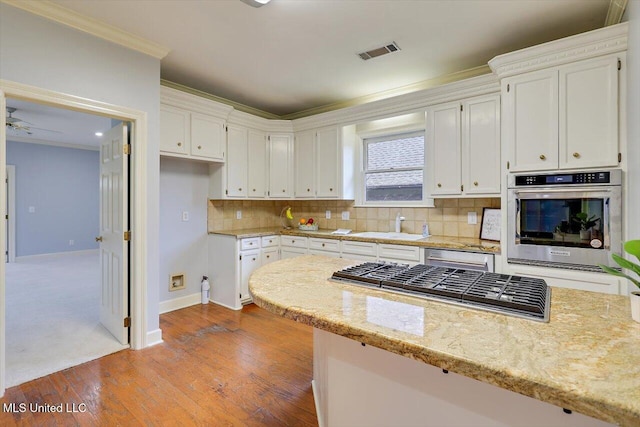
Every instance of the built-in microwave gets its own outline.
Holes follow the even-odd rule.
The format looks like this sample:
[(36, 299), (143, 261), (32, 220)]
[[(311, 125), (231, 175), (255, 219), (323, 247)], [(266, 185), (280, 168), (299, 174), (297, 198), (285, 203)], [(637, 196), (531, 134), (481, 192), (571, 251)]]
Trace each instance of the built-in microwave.
[(508, 235), (507, 248), (507, 259), (509, 263), (536, 265), (592, 271), (602, 271), (597, 265), (617, 266), (611, 259), (611, 253), (620, 254), (622, 234), (622, 204), (621, 171), (617, 169), (598, 171), (559, 172), (535, 174), (512, 174), (508, 175), (507, 222)]

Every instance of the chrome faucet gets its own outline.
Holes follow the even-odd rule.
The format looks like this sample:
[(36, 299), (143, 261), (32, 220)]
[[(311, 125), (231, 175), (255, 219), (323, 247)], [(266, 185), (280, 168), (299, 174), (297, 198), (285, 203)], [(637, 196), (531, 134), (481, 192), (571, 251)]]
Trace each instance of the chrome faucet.
[(398, 212), (395, 219), (395, 231), (396, 233), (400, 233), (401, 231), (401, 222), (405, 220), (405, 217), (401, 216), (399, 212)]

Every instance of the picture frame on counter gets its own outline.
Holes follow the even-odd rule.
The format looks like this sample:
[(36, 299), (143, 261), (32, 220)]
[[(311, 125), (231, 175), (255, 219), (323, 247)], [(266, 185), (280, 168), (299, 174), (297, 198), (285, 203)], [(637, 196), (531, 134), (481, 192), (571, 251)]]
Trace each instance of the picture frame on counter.
[(487, 208), (483, 208), (483, 209), (480, 233), (480, 239), (483, 240), (500, 241), (501, 229), (501, 210), (494, 208)]

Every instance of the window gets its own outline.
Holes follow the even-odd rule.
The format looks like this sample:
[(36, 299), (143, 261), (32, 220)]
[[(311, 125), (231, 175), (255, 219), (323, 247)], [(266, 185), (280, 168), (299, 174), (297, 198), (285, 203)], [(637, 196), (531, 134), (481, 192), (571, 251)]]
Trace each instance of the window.
[(423, 201), (424, 147), (424, 132), (412, 132), (365, 139), (364, 144), (364, 168), (365, 202), (398, 201)]

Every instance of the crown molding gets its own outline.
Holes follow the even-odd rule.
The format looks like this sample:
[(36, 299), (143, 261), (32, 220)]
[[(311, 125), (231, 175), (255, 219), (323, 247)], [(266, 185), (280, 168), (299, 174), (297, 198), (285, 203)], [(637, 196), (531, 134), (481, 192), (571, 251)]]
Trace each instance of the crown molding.
[(233, 107), (228, 105), (195, 95), (176, 89), (164, 86), (160, 86), (160, 102), (164, 104), (218, 117), (222, 118), (226, 120), (230, 113), (234, 110)]
[(628, 22), (618, 24), (538, 45), (498, 56), (489, 61), (489, 65), (494, 73), (501, 78), (523, 73), (566, 64), (571, 62), (624, 51), (627, 49)]
[(67, 8), (61, 6), (48, 0), (0, 0), (3, 3), (20, 9), (103, 39), (142, 53), (158, 59), (162, 59), (169, 53), (170, 49), (161, 45), (120, 29), (91, 17), (86, 16)]
[(281, 117), (277, 115), (227, 99), (213, 95), (206, 92), (191, 88), (187, 86), (163, 79), (160, 80), (161, 86), (170, 88), (193, 95), (211, 100), (212, 101), (232, 106), (234, 110), (240, 111), (259, 117), (267, 119), (281, 119)]
[(52, 141), (44, 139), (19, 136), (8, 135), (6, 138), (7, 142), (11, 142), (26, 143), (59, 147), (64, 148), (77, 149), (93, 151), (100, 151), (100, 148), (96, 146), (61, 142), (56, 141)]
[(366, 104), (377, 101), (424, 90), (442, 85), (491, 73), (490, 68), (486, 65), (476, 67), (418, 82), (416, 83), (385, 91), (348, 100), (317, 107), (281, 116), (281, 119), (293, 120), (351, 107)]
[(231, 112), (228, 118), (228, 123), (230, 124), (242, 126), (267, 132), (277, 133), (289, 133), (293, 132), (292, 122), (289, 120), (267, 119), (250, 114), (242, 111), (235, 110)]
[(613, 25), (620, 23), (628, 2), (627, 0), (610, 0), (610, 2), (606, 18), (604, 24), (605, 27)]

